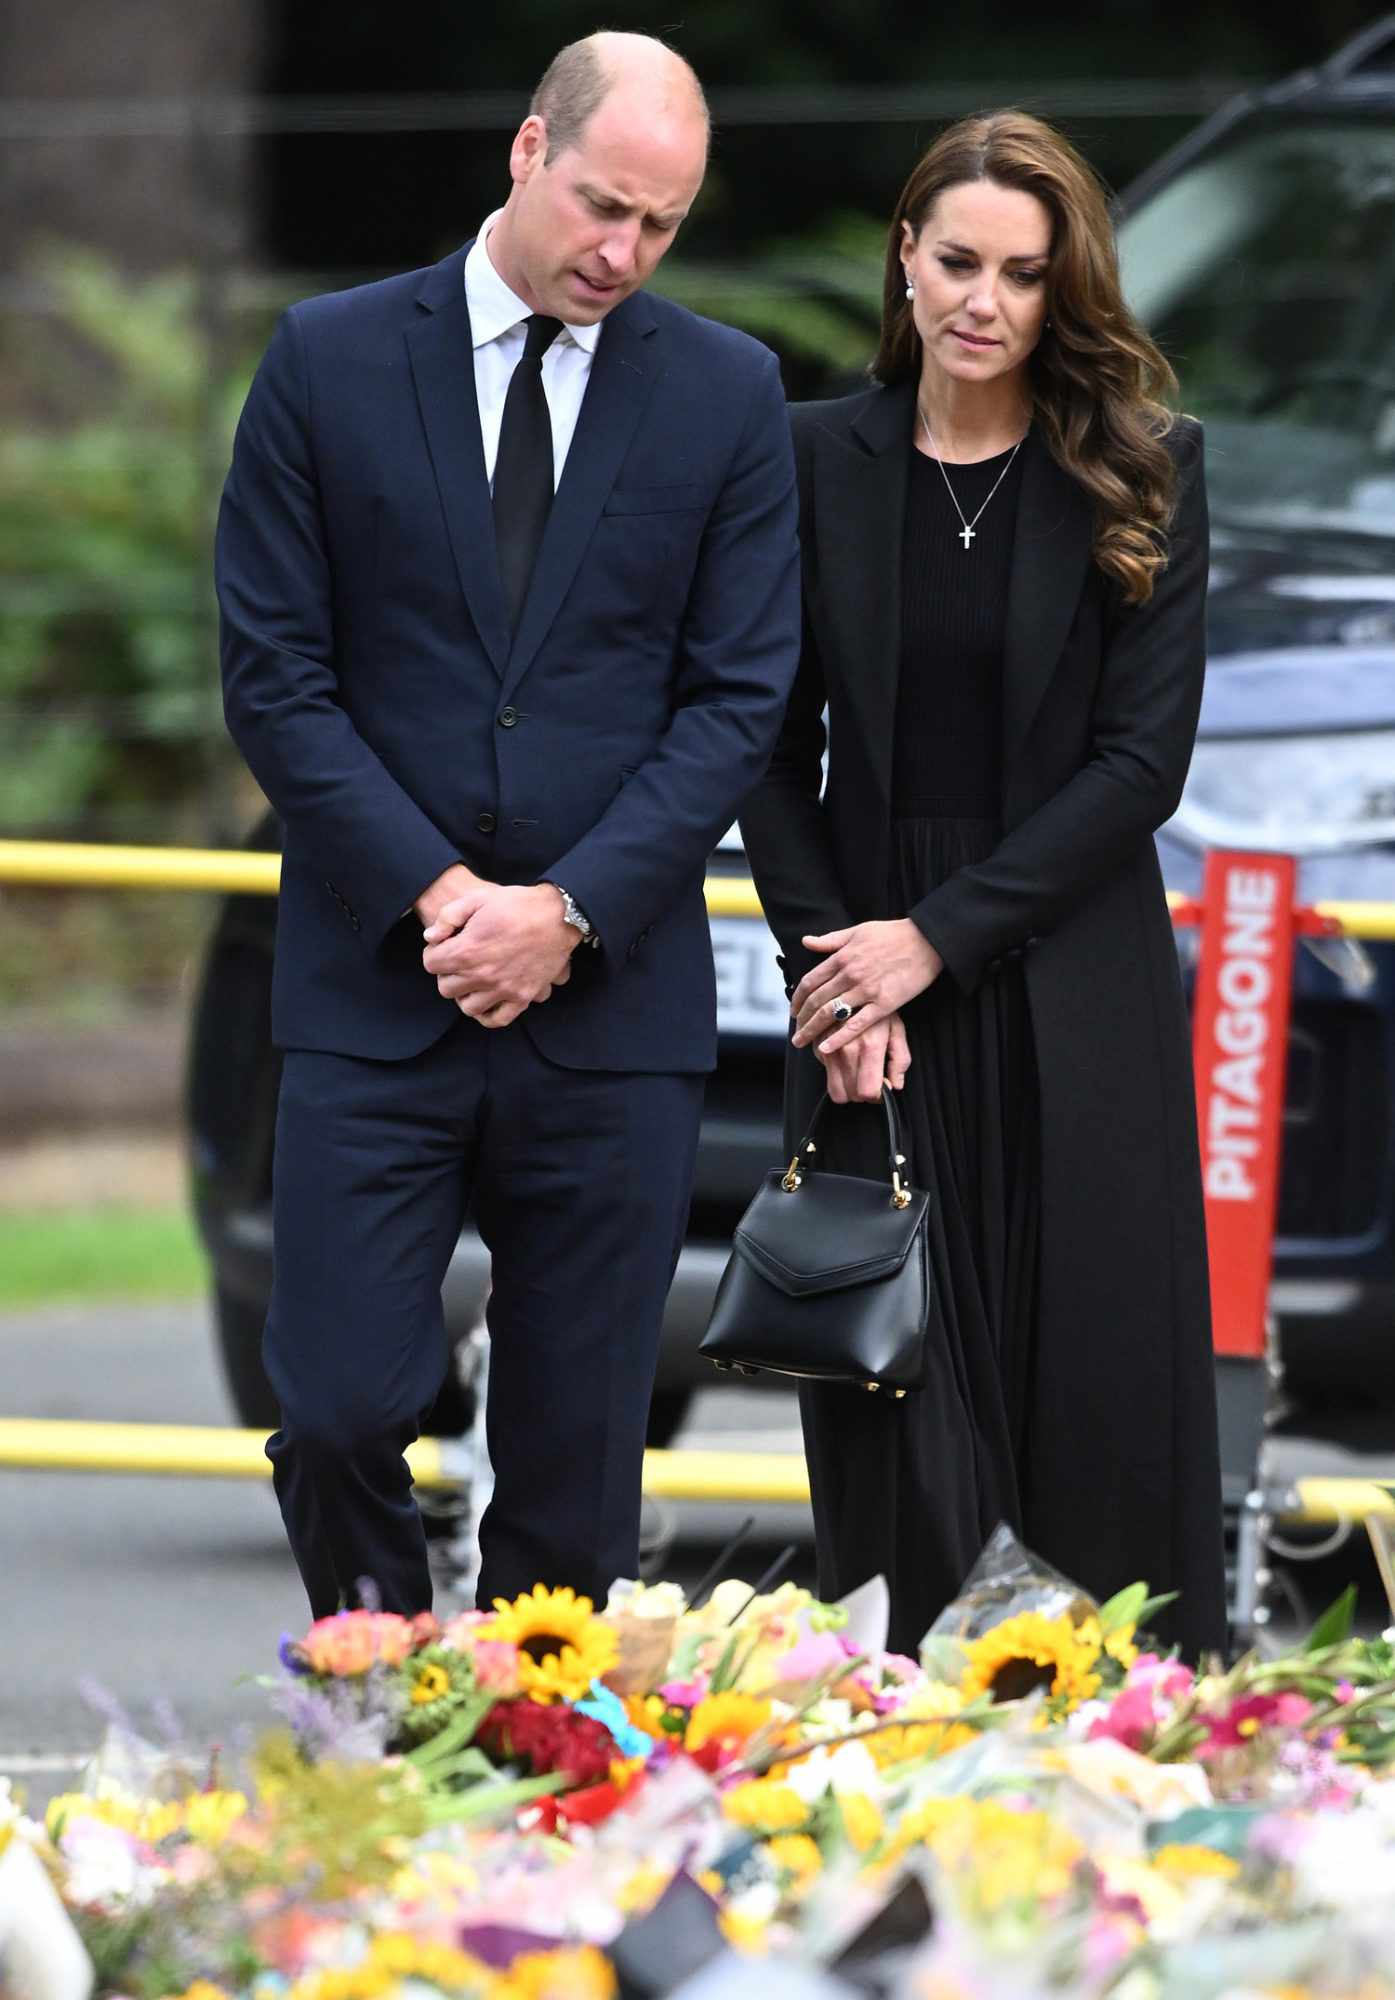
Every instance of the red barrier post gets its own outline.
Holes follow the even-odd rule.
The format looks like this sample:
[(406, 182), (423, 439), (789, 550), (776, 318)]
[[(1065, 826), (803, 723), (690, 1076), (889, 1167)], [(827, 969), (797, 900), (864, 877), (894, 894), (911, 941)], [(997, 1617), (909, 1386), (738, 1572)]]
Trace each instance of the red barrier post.
[(1214, 1342), (1218, 1355), (1263, 1358), (1276, 1216), (1295, 928), (1295, 863), (1289, 856), (1215, 851), (1207, 857), (1194, 1011), (1194, 1063), (1209, 1255)]

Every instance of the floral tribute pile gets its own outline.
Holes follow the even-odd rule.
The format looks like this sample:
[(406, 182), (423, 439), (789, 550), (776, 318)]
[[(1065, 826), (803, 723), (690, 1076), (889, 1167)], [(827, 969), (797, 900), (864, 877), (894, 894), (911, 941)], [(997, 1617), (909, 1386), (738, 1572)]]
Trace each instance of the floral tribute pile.
[(1272, 2000), (1395, 1993), (1395, 1646), (1353, 1638), (1345, 1600), (1292, 1655), (1189, 1668), (1144, 1638), (1159, 1607), (1139, 1584), (1098, 1606), (999, 1531), (969, 1583), (912, 1659), (885, 1652), (886, 1596), (880, 1581), (832, 1606), (789, 1584), (759, 1594), (733, 1580), (691, 1606), (672, 1585), (617, 1584), (604, 1611), (562, 1589), (446, 1620), (347, 1611), (282, 1644), (280, 1674), (266, 1683), (276, 1723), (238, 1759), (197, 1768), (118, 1731), (95, 1760), (84, 1789), (52, 1800), (40, 1825), (0, 1788), (0, 1993), (16, 2000), (583, 2000), (875, 1994), (894, 2000), (1043, 2000), (1050, 1994), (1137, 2000)]

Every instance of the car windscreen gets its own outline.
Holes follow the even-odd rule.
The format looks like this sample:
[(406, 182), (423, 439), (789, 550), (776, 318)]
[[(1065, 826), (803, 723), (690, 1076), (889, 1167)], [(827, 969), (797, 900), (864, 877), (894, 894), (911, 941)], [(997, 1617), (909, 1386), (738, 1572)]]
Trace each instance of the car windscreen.
[(1233, 521), (1338, 528), (1395, 536), (1395, 116), (1248, 125), (1176, 175), (1120, 225), (1120, 250), (1127, 296), (1180, 375), (1183, 406), (1207, 422), (1208, 485), (1216, 513)]

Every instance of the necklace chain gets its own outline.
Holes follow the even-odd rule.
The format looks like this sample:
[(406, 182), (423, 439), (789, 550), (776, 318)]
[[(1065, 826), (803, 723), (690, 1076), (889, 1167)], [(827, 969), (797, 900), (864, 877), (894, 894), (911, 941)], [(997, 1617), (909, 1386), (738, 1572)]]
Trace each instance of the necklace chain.
[(1010, 469), (1027, 435), (1025, 431), (1014, 446), (1000, 474), (971, 521), (966, 518), (951, 483), (943, 460), (935, 443), (922, 402), (917, 397), (917, 412), (936, 463), (940, 470), (956, 512), (961, 522), (961, 529), (958, 534), (967, 552), (975, 536), (977, 523)]

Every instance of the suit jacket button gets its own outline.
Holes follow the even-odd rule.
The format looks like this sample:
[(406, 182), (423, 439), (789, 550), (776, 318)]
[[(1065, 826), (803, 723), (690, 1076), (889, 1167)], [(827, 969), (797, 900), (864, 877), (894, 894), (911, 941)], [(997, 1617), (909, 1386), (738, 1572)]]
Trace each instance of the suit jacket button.
[(500, 726), (506, 728), (512, 728), (518, 720), (518, 714), (515, 708), (509, 704), (499, 713), (498, 721)]
[(495, 831), (497, 824), (496, 816), (492, 812), (484, 811), (477, 815), (475, 823), (476, 830), (482, 834), (491, 834)]

